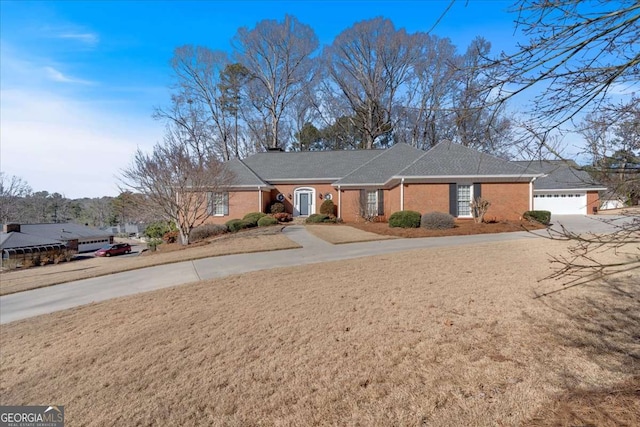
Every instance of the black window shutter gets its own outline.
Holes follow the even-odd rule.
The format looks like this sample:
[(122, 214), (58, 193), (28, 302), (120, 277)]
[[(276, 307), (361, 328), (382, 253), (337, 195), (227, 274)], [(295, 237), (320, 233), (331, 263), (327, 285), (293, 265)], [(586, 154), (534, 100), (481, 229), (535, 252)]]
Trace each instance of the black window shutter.
[(456, 217), (458, 216), (458, 212), (457, 189), (457, 184), (455, 183), (450, 183), (449, 186), (449, 212), (452, 216)]
[(477, 199), (481, 197), (482, 197), (481, 190), (481, 183), (474, 183), (473, 186), (473, 200)]
[(362, 188), (359, 192), (359, 212), (360, 216), (364, 218), (367, 207), (367, 200), (366, 191)]
[(384, 216), (384, 190), (380, 189), (378, 191), (378, 215), (380, 216)]

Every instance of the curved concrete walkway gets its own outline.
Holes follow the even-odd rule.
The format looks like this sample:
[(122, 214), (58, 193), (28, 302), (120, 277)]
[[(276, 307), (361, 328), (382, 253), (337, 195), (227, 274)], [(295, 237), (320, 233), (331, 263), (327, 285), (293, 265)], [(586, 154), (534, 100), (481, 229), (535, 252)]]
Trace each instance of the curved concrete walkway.
[[(119, 297), (215, 278), (261, 270), (356, 258), (415, 249), (444, 247), (516, 240), (526, 238), (538, 238), (535, 234), (523, 232), (409, 239), (396, 239), (337, 245), (332, 245), (308, 233), (303, 226), (288, 226), (284, 230), (285, 235), (303, 246), (303, 248), (268, 252), (222, 256), (146, 268), (52, 286), (8, 295), (0, 297), (0, 325), (5, 323)], [(570, 226), (574, 221), (574, 230), (579, 231), (585, 226), (593, 227), (595, 223), (581, 218), (567, 218), (563, 225)]]

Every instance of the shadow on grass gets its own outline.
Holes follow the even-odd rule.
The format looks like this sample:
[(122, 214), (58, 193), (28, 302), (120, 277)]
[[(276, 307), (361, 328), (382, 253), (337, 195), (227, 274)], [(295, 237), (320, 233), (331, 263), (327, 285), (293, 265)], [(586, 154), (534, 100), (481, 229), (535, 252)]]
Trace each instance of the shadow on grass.
[[(563, 298), (539, 298), (541, 302), (564, 315), (564, 320), (548, 326), (560, 346), (578, 348), (587, 360), (598, 365), (602, 369), (627, 379), (613, 386), (604, 386), (595, 382), (589, 384), (574, 374), (564, 371), (562, 377), (566, 391), (540, 410), (525, 426), (640, 426), (640, 283), (637, 275), (628, 275), (586, 285), (590, 288), (587, 296)], [(567, 321), (572, 325), (568, 328)]]

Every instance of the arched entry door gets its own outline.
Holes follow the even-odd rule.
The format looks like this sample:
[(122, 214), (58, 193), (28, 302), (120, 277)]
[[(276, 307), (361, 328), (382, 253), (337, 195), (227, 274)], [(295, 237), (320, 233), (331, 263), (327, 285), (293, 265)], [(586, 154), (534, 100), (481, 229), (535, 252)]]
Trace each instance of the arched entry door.
[(308, 216), (315, 213), (315, 190), (312, 188), (299, 188), (294, 191), (294, 216)]

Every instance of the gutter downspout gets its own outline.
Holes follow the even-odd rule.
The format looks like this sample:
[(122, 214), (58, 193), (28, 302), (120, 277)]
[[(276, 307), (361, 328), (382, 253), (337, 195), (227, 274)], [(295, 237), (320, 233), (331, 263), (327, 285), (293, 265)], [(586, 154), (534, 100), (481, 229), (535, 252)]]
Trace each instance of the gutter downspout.
[(400, 201), (400, 210), (403, 211), (404, 209), (404, 184), (405, 178), (402, 178), (401, 181)]
[(530, 182), (530, 186), (529, 184), (530, 189), (529, 206), (529, 210), (534, 210), (533, 203), (533, 196), (534, 182), (537, 178), (538, 177), (534, 177)]
[(342, 213), (341, 207), (342, 209), (341, 196), (341, 188), (338, 184), (338, 218), (342, 218), (341, 211)]
[(263, 198), (261, 188), (261, 186), (258, 186), (259, 198), (259, 207), (258, 212), (262, 212), (263, 210)]

